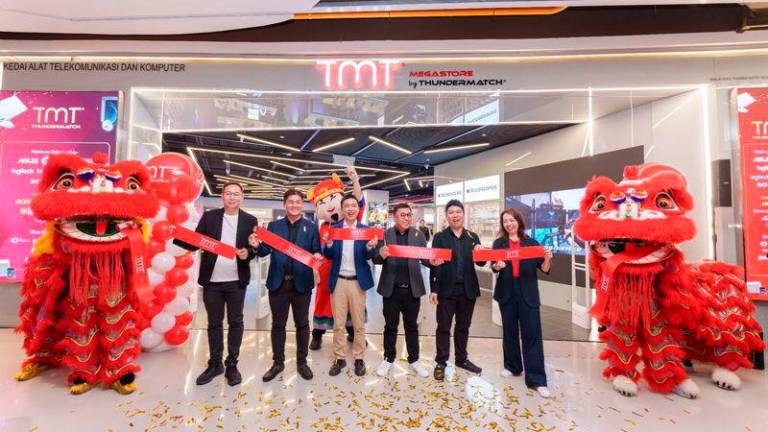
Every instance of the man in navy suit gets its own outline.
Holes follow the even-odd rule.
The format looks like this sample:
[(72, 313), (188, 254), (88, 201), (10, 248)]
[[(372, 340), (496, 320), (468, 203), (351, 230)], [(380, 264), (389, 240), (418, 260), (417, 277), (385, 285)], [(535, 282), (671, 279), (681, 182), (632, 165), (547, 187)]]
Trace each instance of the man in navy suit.
[[(312, 380), (313, 374), (307, 363), (309, 340), (309, 308), (311, 300), (311, 292), (315, 285), (313, 269), (297, 261), (261, 242), (255, 233), (248, 238), (250, 244), (258, 255), (262, 257), (272, 254), (266, 285), (269, 292), (269, 300), (272, 317), (271, 339), (273, 354), (273, 364), (263, 377), (264, 382), (271, 381), (284, 370), (286, 334), (286, 324), (290, 306), (292, 310), (296, 333), (297, 361), (297, 373), (306, 380)], [(269, 223), (267, 229), (319, 258), (321, 248), (317, 226), (302, 217), (303, 195), (299, 190), (289, 189), (284, 194), (283, 200), (287, 217)]]
[[(356, 240), (330, 241), (327, 234), (323, 240), (326, 244), (324, 252), (326, 257), (333, 260), (329, 278), (329, 287), (334, 319), (334, 362), (328, 374), (332, 376), (337, 376), (346, 365), (345, 323), (344, 316), (351, 315), (354, 330), (353, 351), (355, 362), (355, 375), (360, 376), (365, 375), (366, 368), (363, 360), (365, 348), (365, 315), (366, 293), (374, 284), (369, 261), (377, 254), (375, 249), (378, 239), (374, 238), (370, 241)], [(357, 223), (359, 208), (358, 200), (353, 194), (343, 196), (341, 203), (343, 222), (334, 225), (333, 228), (367, 228), (366, 225)]]

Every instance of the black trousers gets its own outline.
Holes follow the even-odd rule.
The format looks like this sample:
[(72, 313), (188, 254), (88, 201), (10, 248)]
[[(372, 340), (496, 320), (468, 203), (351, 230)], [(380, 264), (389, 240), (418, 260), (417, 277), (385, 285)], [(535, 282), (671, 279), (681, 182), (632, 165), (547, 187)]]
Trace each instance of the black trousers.
[(418, 362), (419, 356), (418, 325), (417, 321), (421, 303), (419, 298), (413, 296), (410, 287), (403, 288), (399, 287), (395, 287), (391, 297), (383, 299), (383, 312), (385, 323), (383, 343), (384, 347), (384, 357), (389, 363), (394, 362), (396, 355), (396, 344), (400, 315), (402, 312), (404, 325), (406, 345), (408, 353), (408, 363)]
[[(539, 387), (547, 385), (544, 358), (541, 323), (539, 309), (528, 306), (522, 298), (518, 299), (513, 298), (504, 304), (500, 304), (503, 332), (503, 347), (504, 367), (515, 374), (525, 371), (525, 382), (528, 387)], [(521, 357), (521, 347), (520, 340), (522, 336), (522, 360)]]
[(211, 282), (204, 286), (203, 293), (203, 300), (208, 319), (208, 327), (207, 331), (211, 363), (221, 363), (223, 356), (223, 321), (226, 308), (228, 328), (227, 341), (228, 355), (225, 363), (228, 366), (237, 364), (241, 344), (243, 336), (243, 310), (246, 289), (241, 287), (239, 281), (229, 282)]
[(476, 300), (467, 298), (462, 289), (456, 289), (457, 293), (445, 298), (439, 298), (436, 315), (437, 315), (436, 347), (437, 353), (435, 360), (437, 364), (445, 365), (450, 355), (450, 338), (451, 328), (455, 316), (454, 338), (455, 358), (455, 363), (462, 363), (468, 359), (467, 348), (470, 327)]
[(286, 326), (290, 307), (292, 311), (296, 333), (297, 365), (307, 364), (307, 360), (309, 340), (309, 309), (311, 298), (311, 292), (301, 293), (296, 291), (292, 280), (284, 280), (278, 290), (269, 292), (269, 301), (272, 317), (271, 340), (273, 355), (273, 361), (281, 363), (285, 362)]

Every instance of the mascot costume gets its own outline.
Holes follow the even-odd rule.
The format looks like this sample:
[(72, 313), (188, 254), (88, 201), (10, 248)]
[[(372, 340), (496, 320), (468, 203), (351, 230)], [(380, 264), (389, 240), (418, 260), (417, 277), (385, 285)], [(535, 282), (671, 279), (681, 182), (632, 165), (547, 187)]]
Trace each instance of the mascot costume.
[(699, 392), (697, 385), (687, 376), (684, 363), (690, 359), (715, 363), (711, 379), (719, 388), (737, 390), (742, 383), (735, 371), (741, 367), (751, 367), (750, 353), (765, 346), (759, 335), (760, 327), (753, 317), (754, 307), (748, 297), (739, 267), (711, 260), (689, 264), (676, 244), (695, 238), (696, 230), (693, 220), (684, 215), (693, 208), (693, 198), (688, 191), (685, 177), (674, 168), (656, 163), (625, 167), (623, 180), (618, 184), (606, 177), (596, 177), (588, 183), (580, 208), (581, 215), (574, 225), (576, 236), (590, 243), (590, 269), (596, 285), (597, 301), (590, 312), (605, 329), (599, 336), (606, 344), (600, 358), (609, 362), (603, 374), (618, 392), (626, 396), (635, 396), (640, 375), (638, 364), (643, 361), (642, 376), (652, 391), (663, 393), (674, 392), (684, 397), (695, 398)]
[(96, 153), (91, 162), (75, 155), (66, 154), (51, 156), (43, 171), (38, 193), (30, 202), (34, 216), (46, 222), (42, 236), (35, 241), (21, 290), (23, 300), (19, 308), (20, 324), (16, 330), (24, 334), (24, 348), (28, 357), (16, 377), (20, 381), (28, 380), (50, 367), (62, 366), (72, 370), (68, 378), (71, 394), (85, 393), (100, 382), (122, 394), (135, 391), (135, 374), (141, 369), (134, 362), (140, 352), (137, 284), (132, 269), (142, 268), (144, 247), (149, 235), (149, 225), (144, 221), (156, 215), (159, 204), (148, 190), (150, 176), (145, 166), (136, 161), (123, 161), (109, 166), (106, 154)]
[[(307, 197), (316, 207), (316, 220), (319, 227), (321, 239), (329, 229), (331, 225), (341, 220), (341, 201), (344, 194), (344, 185), (339, 176), (334, 173), (330, 179), (323, 180), (307, 192)], [(334, 320), (328, 283), (332, 260), (325, 259), (323, 264), (319, 271), (319, 277), (315, 297), (315, 307), (313, 315), (313, 323), (312, 340), (310, 344), (310, 350), (320, 350), (322, 343), (322, 335), (328, 330), (332, 330)], [(358, 200), (360, 207), (360, 212), (357, 217), (359, 222), (362, 218), (365, 204), (358, 176), (353, 166), (346, 166), (345, 171), (352, 182), (354, 195)], [(353, 339), (353, 330), (350, 317), (348, 315), (346, 326), (348, 334), (348, 339)]]

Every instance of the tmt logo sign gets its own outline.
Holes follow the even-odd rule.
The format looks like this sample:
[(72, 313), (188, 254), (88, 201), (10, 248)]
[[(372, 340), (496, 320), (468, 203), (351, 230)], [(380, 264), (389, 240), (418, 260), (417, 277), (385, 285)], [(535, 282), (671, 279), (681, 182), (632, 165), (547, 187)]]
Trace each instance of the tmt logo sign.
[(31, 107), (35, 114), (35, 121), (31, 124), (32, 128), (47, 129), (79, 129), (82, 127), (78, 122), (78, 114), (85, 110), (85, 107)]
[(326, 90), (341, 90), (349, 88), (356, 89), (389, 89), (393, 83), (393, 73), (401, 69), (403, 64), (400, 60), (392, 59), (366, 60), (351, 60), (329, 59), (327, 60), (318, 60), (315, 66), (323, 73), (324, 81), (323, 85)]

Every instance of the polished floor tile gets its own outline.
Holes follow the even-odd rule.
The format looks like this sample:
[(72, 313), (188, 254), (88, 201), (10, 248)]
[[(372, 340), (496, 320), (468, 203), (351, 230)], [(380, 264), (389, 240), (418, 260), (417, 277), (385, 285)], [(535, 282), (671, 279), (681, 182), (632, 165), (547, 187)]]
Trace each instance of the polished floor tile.
[[(599, 374), (604, 364), (597, 358), (601, 345), (596, 343), (545, 341), (547, 372), (553, 397), (547, 401), (525, 387), (522, 377), (501, 378), (501, 340), (472, 338), (469, 346), (470, 358), (484, 369), (479, 377), (449, 366), (445, 383), (410, 375), (402, 351), (403, 339), (398, 341), (400, 357), (386, 379), (373, 374), (381, 359), (381, 336), (370, 335), (366, 358), (368, 373), (363, 377), (355, 377), (349, 366), (339, 377), (329, 377), (331, 339), (327, 336), (321, 351), (310, 353), (310, 364), (316, 375), (310, 383), (297, 376), (295, 369), (293, 335), (289, 334), (287, 370), (273, 382), (264, 384), (260, 377), (272, 362), (268, 332), (246, 331), (240, 365), (244, 380), (242, 386), (228, 387), (222, 376), (205, 386), (195, 386), (196, 375), (203, 370), (208, 353), (204, 331), (194, 331), (190, 342), (178, 350), (141, 356), (142, 371), (138, 378), (139, 391), (125, 397), (99, 387), (80, 397), (67, 394), (65, 370), (52, 371), (23, 384), (12, 379), (22, 357), (19, 335), (0, 329), (0, 431), (218, 431), (568, 431), (764, 431), (768, 415), (768, 375), (763, 371), (742, 371), (743, 387), (738, 393), (718, 389), (708, 382), (708, 366), (697, 364), (693, 378), (703, 389), (698, 400), (688, 400), (672, 395), (653, 394), (643, 387), (638, 397), (626, 398), (615, 393)], [(422, 361), (431, 370), (434, 365), (434, 338), (422, 336)]]

